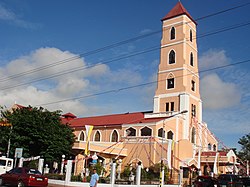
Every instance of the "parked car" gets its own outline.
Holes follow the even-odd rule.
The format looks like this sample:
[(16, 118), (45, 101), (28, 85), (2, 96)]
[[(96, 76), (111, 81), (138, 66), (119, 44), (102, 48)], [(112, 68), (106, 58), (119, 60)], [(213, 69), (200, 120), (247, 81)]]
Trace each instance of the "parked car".
[(250, 177), (248, 176), (249, 177), (245, 176), (247, 177), (243, 176), (245, 177), (240, 177), (240, 179), (242, 182), (244, 187), (250, 187)]
[(220, 176), (219, 174), (218, 181), (220, 187), (243, 187), (243, 183), (242, 182), (237, 175), (229, 174), (221, 174)]
[(219, 186), (217, 184), (217, 180), (214, 178), (210, 176), (199, 176), (195, 179), (194, 184), (193, 186), (196, 187), (215, 187)]
[(31, 169), (22, 167), (18, 167), (11, 170), (4, 174), (0, 175), (0, 186), (3, 185), (8, 185), (22, 187), (26, 186), (43, 187), (47, 187), (48, 185), (48, 178), (42, 175), (39, 171), (35, 169)]

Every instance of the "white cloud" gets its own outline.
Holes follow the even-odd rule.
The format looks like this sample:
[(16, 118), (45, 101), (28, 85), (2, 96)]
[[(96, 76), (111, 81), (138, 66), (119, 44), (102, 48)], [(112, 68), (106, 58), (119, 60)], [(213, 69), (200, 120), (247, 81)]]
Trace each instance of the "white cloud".
[(211, 49), (201, 55), (199, 58), (199, 67), (200, 71), (209, 69), (210, 68), (218, 67), (221, 66), (229, 64), (230, 60), (226, 55), (226, 51), (224, 50)]
[[(29, 105), (39, 107), (40, 105), (38, 104), (45, 104), (52, 103), (56, 101), (64, 99), (63, 97), (58, 96), (58, 95), (48, 91), (42, 91), (32, 86), (29, 86), (29, 87), (21, 89), (15, 90), (11, 90), (10, 92), (6, 93), (2, 93), (0, 92), (1, 101), (0, 105), (4, 105), (8, 107), (10, 107), (16, 102), (24, 106), (28, 106)], [(72, 101), (74, 100), (70, 101), (65, 101), (65, 102), (46, 105), (45, 106), (41, 105), (42, 106), (47, 109), (52, 111), (59, 110), (63, 110), (65, 114), (67, 110), (68, 111), (77, 114), (75, 115), (79, 115), (87, 111), (87, 108), (78, 101)]]
[(26, 21), (20, 18), (12, 11), (6, 8), (2, 5), (0, 3), (0, 20), (6, 21), (17, 26), (28, 29), (35, 29), (42, 26), (40, 25), (42, 24), (33, 23)]
[[(92, 68), (87, 68), (84, 59), (80, 58), (70, 61), (63, 61), (66, 59), (72, 59), (72, 57), (77, 57), (77, 55), (69, 52), (70, 51), (62, 51), (56, 48), (41, 48), (30, 53), (30, 54), (11, 61), (4, 67), (0, 68), (0, 91), (1, 105), (5, 105), (9, 107), (16, 102), (23, 105), (30, 105), (35, 106), (39, 104), (44, 104), (71, 98), (81, 95), (91, 94), (92, 85), (89, 84), (90, 80), (91, 79), (106, 75), (108, 71), (111, 74), (107, 65), (101, 64)], [(56, 110), (61, 109), (73, 112), (83, 115), (84, 112), (96, 110), (89, 107), (86, 111), (86, 106), (79, 101), (70, 100), (65, 102), (52, 104), (53, 105), (46, 105), (45, 108)], [(16, 85), (35, 80), (52, 76), (75, 69), (76, 70), (81, 68), (85, 68), (85, 70), (79, 71), (75, 71), (71, 73), (45, 80), (41, 82), (36, 82), (29, 85), (25, 85), (18, 87), (14, 87)], [(26, 76), (21, 76), (15, 79), (9, 79), (7, 82), (6, 78), (18, 75), (19, 73)], [(5, 88), (13, 85), (14, 89), (2, 89)], [(57, 61), (59, 65), (54, 65)], [(40, 69), (42, 71), (35, 71)], [(35, 72), (30, 74), (29, 72)], [(43, 68), (48, 67), (50, 68)]]
[(11, 11), (7, 9), (1, 5), (0, 6), (0, 19), (3, 20), (15, 20), (16, 19), (16, 15)]
[[(71, 100), (68, 99), (76, 97), (89, 95), (113, 89), (114, 87), (119, 88), (137, 84), (141, 82), (142, 78), (139, 72), (134, 71), (127, 67), (111, 70), (106, 64), (99, 64), (90, 68), (86, 68), (87, 64), (83, 58), (77, 58), (71, 61), (63, 61), (66, 59), (71, 59), (78, 56), (68, 51), (61, 51), (60, 49), (47, 47), (38, 49), (25, 56), (20, 57), (11, 61), (4, 67), (0, 67), (0, 105), (5, 105), (9, 107), (16, 102), (22, 105), (28, 105), (35, 106), (40, 105), (51, 110), (61, 109), (66, 112), (71, 112), (81, 116), (89, 113), (94, 114), (100, 112), (96, 110), (103, 110), (103, 108), (98, 105), (93, 104), (93, 105), (86, 107), (83, 101)], [(80, 71), (76, 71), (66, 74), (30, 84), (14, 87), (17, 85), (35, 80), (57, 75), (63, 72), (71, 71), (72, 69), (75, 70), (84, 69)], [(26, 76), (21, 76), (15, 79), (5, 80), (1, 77), (8, 77), (12, 75), (17, 76), (19, 73)], [(14, 89), (2, 89), (5, 88), (13, 85)], [(56, 102), (56, 104), (43, 105), (43, 104)], [(66, 102), (58, 102), (56, 101), (67, 100)], [(98, 104), (98, 100), (94, 101)]]
[(201, 94), (203, 101), (203, 105), (205, 108), (214, 109), (220, 109), (230, 107), (239, 104), (241, 99), (241, 93), (235, 84), (231, 83), (227, 83), (222, 81), (217, 74), (211, 74), (203, 77), (200, 82), (201, 88)]
[(56, 89), (54, 91), (55, 94), (60, 94), (62, 96), (67, 97), (71, 97), (81, 92), (84, 88), (85, 91), (88, 86), (89, 82), (88, 80), (74, 79), (69, 79), (63, 82), (59, 82)]
[(147, 34), (153, 31), (150, 29), (145, 29), (141, 31), (140, 30), (140, 34)]

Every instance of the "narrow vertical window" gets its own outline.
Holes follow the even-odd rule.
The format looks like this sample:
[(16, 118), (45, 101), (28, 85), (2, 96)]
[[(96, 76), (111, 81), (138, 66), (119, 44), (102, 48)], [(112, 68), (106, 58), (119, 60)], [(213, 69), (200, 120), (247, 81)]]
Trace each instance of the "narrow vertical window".
[(192, 35), (192, 30), (190, 30), (190, 41), (192, 42), (193, 37), (192, 39), (193, 36)]
[(190, 65), (193, 66), (194, 66), (194, 64), (193, 53), (191, 51), (190, 58)]
[(171, 111), (174, 111), (174, 102), (171, 102)]
[(171, 78), (167, 79), (167, 89), (171, 89), (174, 88), (174, 78)]
[(211, 144), (209, 142), (208, 146), (208, 150), (211, 150)]
[(216, 151), (217, 148), (215, 144), (213, 146), (213, 151)]
[(174, 50), (171, 50), (169, 54), (169, 64), (174, 64), (175, 62), (175, 54)]
[(169, 112), (169, 102), (167, 102), (166, 105), (166, 112)]
[(191, 90), (194, 91), (195, 91), (195, 81), (193, 79), (191, 82)]
[(192, 117), (196, 117), (196, 105), (192, 104), (191, 106), (191, 110), (192, 112), (191, 111)]
[(173, 27), (172, 26), (171, 31), (170, 38), (171, 40), (175, 39), (175, 28)]

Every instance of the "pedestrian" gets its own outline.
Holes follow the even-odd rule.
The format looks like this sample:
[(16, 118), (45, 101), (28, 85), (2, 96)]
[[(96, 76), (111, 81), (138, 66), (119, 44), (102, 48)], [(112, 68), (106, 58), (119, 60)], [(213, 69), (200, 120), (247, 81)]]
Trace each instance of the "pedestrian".
[(91, 187), (97, 187), (97, 182), (98, 184), (99, 177), (95, 168), (93, 170), (93, 174), (91, 175), (90, 186)]

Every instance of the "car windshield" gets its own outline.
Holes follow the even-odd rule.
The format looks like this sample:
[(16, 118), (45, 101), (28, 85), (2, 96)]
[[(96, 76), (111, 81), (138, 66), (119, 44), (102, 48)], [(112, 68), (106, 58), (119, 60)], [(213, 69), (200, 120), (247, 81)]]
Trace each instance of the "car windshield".
[(38, 170), (34, 169), (26, 169), (26, 173), (29, 174), (41, 175), (41, 174)]

